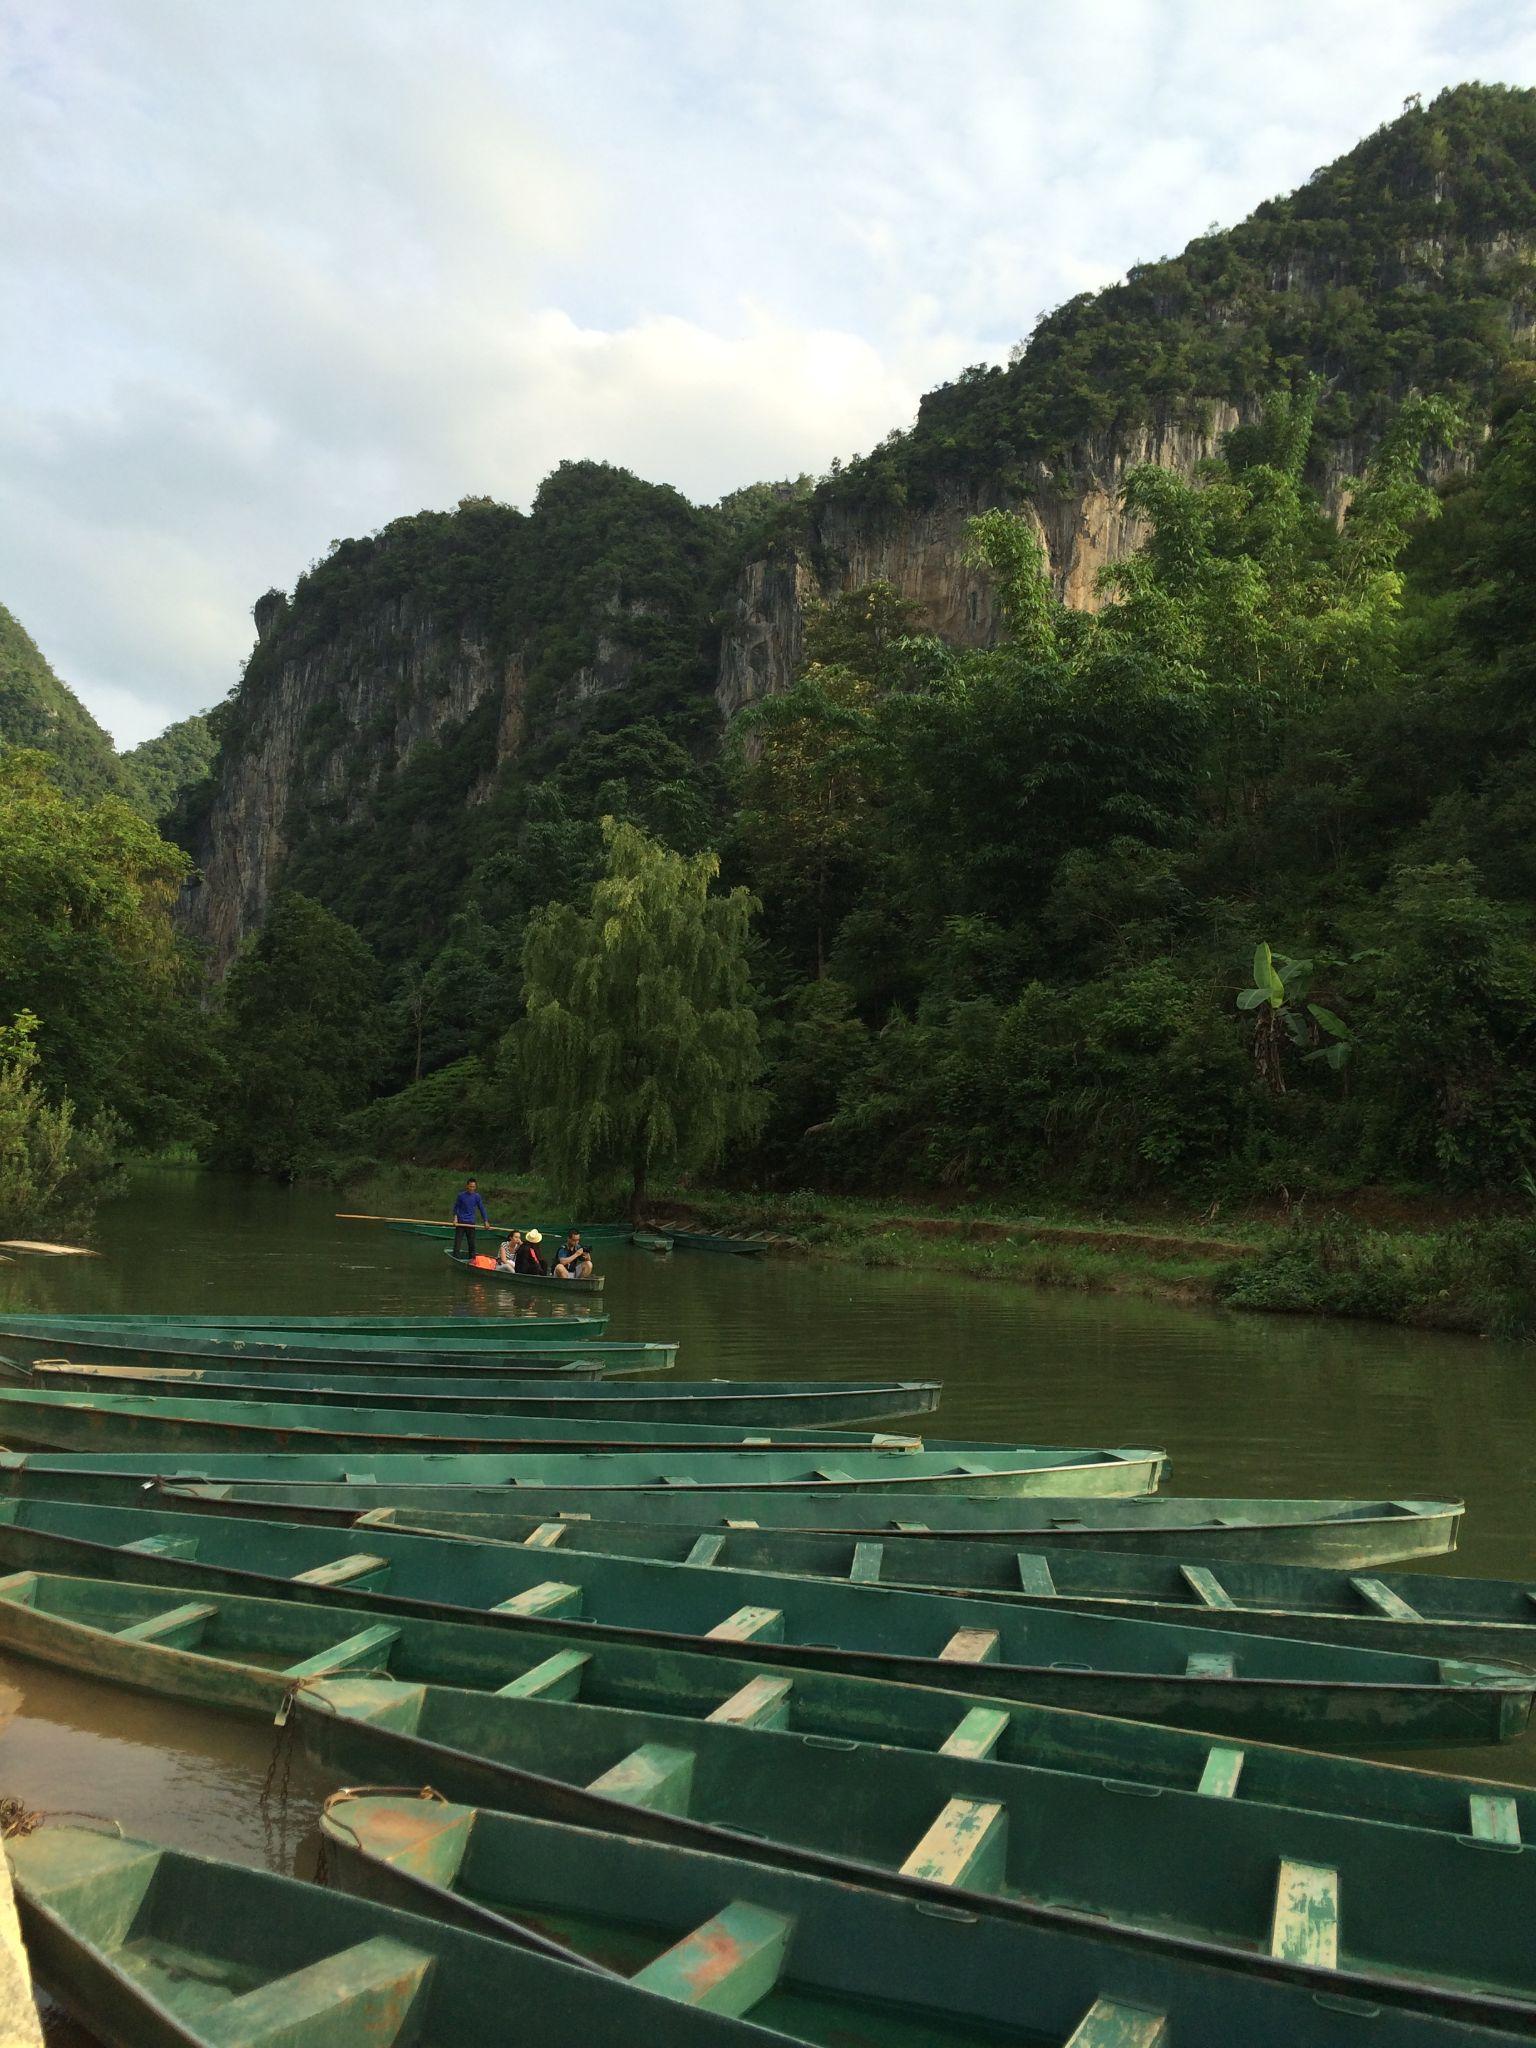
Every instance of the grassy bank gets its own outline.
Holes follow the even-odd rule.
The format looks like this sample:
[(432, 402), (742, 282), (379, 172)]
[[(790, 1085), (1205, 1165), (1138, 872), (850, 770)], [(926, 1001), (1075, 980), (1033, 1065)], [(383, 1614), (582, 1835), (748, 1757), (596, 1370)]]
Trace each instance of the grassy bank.
[[(651, 1206), (656, 1220), (772, 1233), (784, 1252), (868, 1266), (951, 1271), (976, 1279), (1142, 1296), (1186, 1305), (1355, 1318), (1506, 1338), (1536, 1336), (1536, 1218), (1524, 1215), (1373, 1224), (1336, 1210), (1316, 1218), (1244, 1217), (1217, 1235), (1207, 1219), (1107, 1220), (1058, 1211), (1024, 1216), (999, 1206), (866, 1201), (805, 1192), (777, 1195), (694, 1191), (658, 1195)], [(457, 1180), (444, 1168), (402, 1167), (337, 1168), (345, 1208), (424, 1218), (441, 1217)], [(537, 1222), (549, 1233), (573, 1220), (559, 1198), (530, 1175), (485, 1170), (480, 1185), (496, 1221)]]

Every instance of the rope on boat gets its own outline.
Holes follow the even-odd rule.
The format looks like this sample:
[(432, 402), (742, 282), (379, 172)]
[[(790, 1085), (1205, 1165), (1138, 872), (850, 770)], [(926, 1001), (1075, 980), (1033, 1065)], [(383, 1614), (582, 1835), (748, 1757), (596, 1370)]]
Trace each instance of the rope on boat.
[(66, 1819), (94, 1821), (113, 1831), (118, 1838), (124, 1838), (121, 1823), (114, 1817), (83, 1809), (28, 1809), (21, 1800), (8, 1796), (0, 1798), (0, 1839), (24, 1838), (51, 1821)]
[[(448, 1803), (445, 1796), (429, 1785), (370, 1785), (366, 1786), (343, 1786), (327, 1796), (322, 1807), (322, 1820), (350, 1837), (359, 1850), (363, 1851), (362, 1840), (350, 1823), (335, 1819), (331, 1811), (336, 1802), (349, 1799), (395, 1796)], [(329, 1839), (322, 1826), (313, 1881), (321, 1886), (329, 1884)]]

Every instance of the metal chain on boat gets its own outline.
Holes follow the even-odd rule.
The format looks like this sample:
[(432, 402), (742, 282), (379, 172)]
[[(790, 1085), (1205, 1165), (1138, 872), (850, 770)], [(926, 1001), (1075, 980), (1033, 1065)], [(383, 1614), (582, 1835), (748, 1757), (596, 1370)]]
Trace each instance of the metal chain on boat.
[(8, 1796), (0, 1798), (0, 1839), (23, 1838), (50, 1822), (63, 1819), (94, 1821), (123, 1838), (123, 1825), (114, 1817), (83, 1809), (28, 1809), (21, 1800)]

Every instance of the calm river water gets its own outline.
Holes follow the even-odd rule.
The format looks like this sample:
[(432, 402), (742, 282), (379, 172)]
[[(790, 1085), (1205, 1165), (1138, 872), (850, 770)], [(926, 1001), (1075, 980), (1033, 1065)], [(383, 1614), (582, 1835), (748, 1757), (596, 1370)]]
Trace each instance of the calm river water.
[[(603, 1249), (611, 1337), (680, 1339), (679, 1377), (940, 1376), (946, 1389), (937, 1427), (946, 1435), (1014, 1441), (1166, 1446), (1172, 1492), (1466, 1499), (1469, 1511), (1453, 1570), (1536, 1579), (1531, 1477), (1536, 1449), (1536, 1349), (1338, 1323), (1188, 1311), (1129, 1300), (802, 1261), (638, 1253), (627, 1246)], [(18, 1258), (0, 1269), (0, 1303), (37, 1311), (450, 1312), (506, 1308), (507, 1291), (466, 1282), (433, 1243), (334, 1218), (334, 1196), (159, 1166), (140, 1171), (130, 1196), (102, 1212), (98, 1260)], [(290, 1868), (323, 1787), (296, 1764), (286, 1811), (258, 1803), (272, 1751), (271, 1730), (134, 1696), (0, 1658), (0, 1792), (45, 1809), (81, 1808), (176, 1844)], [(1517, 1746), (1413, 1760), (1536, 1782), (1536, 1738)], [(568, 1219), (528, 1216), (548, 1234)], [(456, 1183), (444, 1175), (444, 1208)]]

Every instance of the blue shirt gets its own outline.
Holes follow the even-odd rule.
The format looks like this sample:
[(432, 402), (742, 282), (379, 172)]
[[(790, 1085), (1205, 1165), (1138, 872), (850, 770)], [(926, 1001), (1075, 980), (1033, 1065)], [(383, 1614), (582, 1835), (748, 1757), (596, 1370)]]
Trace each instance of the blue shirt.
[(460, 1191), (455, 1200), (453, 1213), (455, 1222), (461, 1224), (471, 1224), (475, 1222), (488, 1223), (488, 1216), (482, 1199), (478, 1191), (471, 1193), (466, 1189)]

